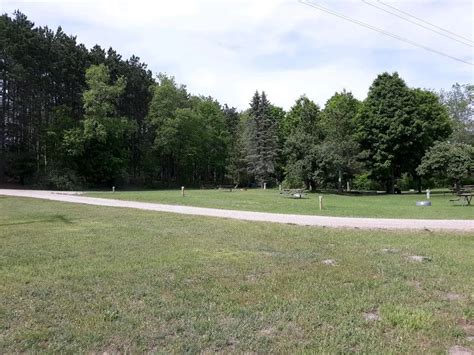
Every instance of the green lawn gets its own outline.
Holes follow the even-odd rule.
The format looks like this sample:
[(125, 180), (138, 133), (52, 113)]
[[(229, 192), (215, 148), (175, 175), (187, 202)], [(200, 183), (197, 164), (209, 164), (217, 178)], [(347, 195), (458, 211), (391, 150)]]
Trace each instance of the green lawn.
[(172, 190), (144, 191), (88, 193), (88, 196), (170, 204), (175, 204), (226, 209), (298, 214), (362, 217), (395, 218), (461, 219), (474, 219), (474, 201), (472, 206), (453, 205), (449, 200), (455, 197), (450, 194), (435, 194), (431, 196), (432, 207), (417, 207), (415, 202), (426, 199), (425, 194), (381, 195), (371, 195), (363, 196), (328, 194), (323, 195), (324, 209), (320, 212), (318, 198), (319, 194), (308, 194), (306, 199), (297, 199), (282, 197), (277, 190), (250, 189), (252, 190), (228, 192), (213, 190), (187, 190), (183, 198), (179, 190)]
[[(197, 217), (124, 209), (98, 207), (21, 198), (0, 197), (0, 353), (31, 352), (201, 352), (310, 352), (343, 353), (355, 351), (365, 353), (445, 353), (452, 345), (473, 346), (466, 336), (474, 334), (474, 235), (449, 233), (337, 230)], [(410, 255), (428, 256), (432, 261), (420, 263), (407, 260)], [(381, 319), (366, 321), (363, 313), (371, 313)], [(323, 264), (325, 259), (334, 259), (336, 266)], [(383, 252), (384, 248), (399, 249), (392, 253)], [(300, 202), (314, 203), (314, 198)]]

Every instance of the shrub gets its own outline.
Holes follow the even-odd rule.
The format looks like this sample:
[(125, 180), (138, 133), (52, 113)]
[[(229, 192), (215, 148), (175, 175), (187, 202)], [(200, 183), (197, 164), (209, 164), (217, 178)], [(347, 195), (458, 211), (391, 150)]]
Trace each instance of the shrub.
[(65, 169), (60, 171), (54, 170), (49, 171), (42, 184), (41, 185), (45, 186), (49, 189), (66, 190), (75, 190), (79, 189), (83, 186), (83, 182), (81, 178), (77, 176), (75, 172), (69, 169)]
[(379, 184), (369, 178), (369, 173), (361, 173), (363, 174), (356, 175), (353, 180), (352, 185), (352, 189), (359, 190), (369, 191), (370, 190), (377, 190), (380, 188)]

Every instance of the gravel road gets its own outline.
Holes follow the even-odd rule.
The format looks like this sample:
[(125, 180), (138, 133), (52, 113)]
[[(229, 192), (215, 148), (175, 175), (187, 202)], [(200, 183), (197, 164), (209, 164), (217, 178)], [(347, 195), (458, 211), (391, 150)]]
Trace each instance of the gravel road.
[(128, 208), (182, 214), (254, 221), (271, 222), (297, 225), (342, 228), (377, 229), (433, 230), (474, 232), (474, 220), (449, 220), (403, 219), (358, 218), (346, 217), (336, 217), (271, 213), (219, 209), (149, 203), (88, 197), (82, 196), (80, 192), (69, 192), (29, 190), (0, 189), (0, 195), (34, 198), (73, 203), (112, 207)]

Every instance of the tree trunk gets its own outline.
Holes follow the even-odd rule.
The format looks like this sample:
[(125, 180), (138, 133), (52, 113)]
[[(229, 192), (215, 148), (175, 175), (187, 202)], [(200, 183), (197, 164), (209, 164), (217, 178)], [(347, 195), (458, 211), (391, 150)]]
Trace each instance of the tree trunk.
[(8, 114), (7, 109), (6, 84), (7, 82), (4, 76), (2, 79), (2, 98), (1, 102), (0, 121), (0, 182), (4, 182), (5, 166), (5, 130), (7, 115)]
[(394, 192), (395, 179), (394, 168), (392, 164), (390, 172), (389, 188), (388, 192), (391, 194), (394, 194), (395, 190)]
[(342, 171), (340, 168), (338, 171), (338, 193), (342, 193)]

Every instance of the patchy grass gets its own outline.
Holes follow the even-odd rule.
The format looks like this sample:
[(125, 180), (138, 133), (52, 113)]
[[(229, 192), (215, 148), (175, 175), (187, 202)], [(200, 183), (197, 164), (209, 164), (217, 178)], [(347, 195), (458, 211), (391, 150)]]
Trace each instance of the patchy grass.
[(164, 190), (144, 191), (88, 193), (87, 196), (148, 202), (239, 210), (297, 214), (358, 217), (438, 219), (474, 219), (474, 206), (453, 205), (449, 200), (455, 198), (450, 194), (439, 193), (431, 195), (432, 207), (420, 207), (415, 205), (416, 201), (425, 200), (426, 196), (422, 194), (387, 195), (383, 194), (362, 196), (327, 194), (323, 195), (324, 209), (319, 211), (318, 194), (309, 194), (303, 199), (283, 198), (276, 189), (265, 190), (257, 189), (250, 189), (246, 191), (239, 190), (232, 192), (227, 192), (215, 190), (186, 190), (185, 197), (181, 197), (181, 192), (177, 190)]
[[(0, 205), (0, 353), (31, 352), (236, 352), (309, 352), (342, 353), (356, 351), (366, 353), (444, 353), (454, 345), (473, 347), (467, 339), (474, 323), (474, 242), (473, 235), (423, 232), (396, 232), (326, 229), (197, 217), (124, 209), (97, 207), (21, 198), (1, 197)], [(417, 263), (406, 260), (409, 255), (428, 256), (431, 262)], [(461, 296), (453, 301), (446, 298), (450, 292)], [(324, 265), (323, 260), (334, 260), (336, 265)], [(378, 315), (367, 320), (367, 314)]]

